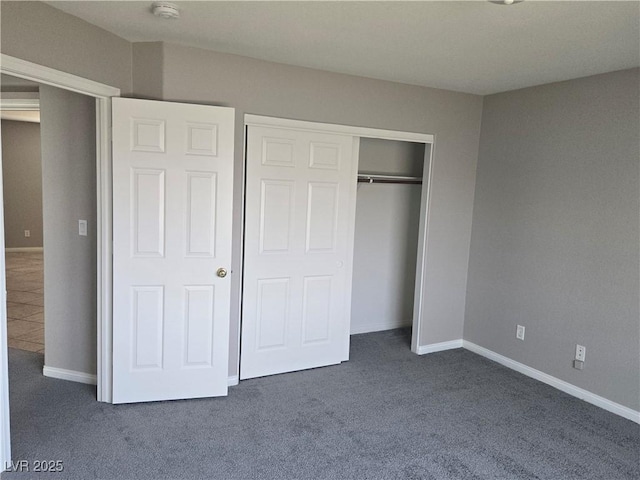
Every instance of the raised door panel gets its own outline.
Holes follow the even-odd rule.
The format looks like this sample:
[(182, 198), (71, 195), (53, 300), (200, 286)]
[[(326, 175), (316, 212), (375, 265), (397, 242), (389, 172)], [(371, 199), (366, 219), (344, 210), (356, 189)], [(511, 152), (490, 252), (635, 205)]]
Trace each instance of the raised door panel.
[(306, 253), (329, 252), (335, 252), (336, 248), (337, 227), (339, 198), (339, 185), (335, 183), (308, 182), (307, 213), (306, 238)]
[(276, 138), (262, 137), (261, 164), (266, 166), (287, 167), (295, 167), (295, 159), (294, 155), (295, 145), (295, 139), (287, 138)]
[(342, 155), (340, 144), (332, 143), (312, 142), (310, 144), (309, 167), (315, 169), (339, 170), (340, 166), (340, 159)]
[(164, 288), (160, 286), (136, 286), (131, 289), (132, 297), (131, 321), (133, 338), (131, 355), (132, 363), (131, 370), (152, 369), (163, 369), (164, 310)]
[(203, 257), (215, 257), (215, 238), (217, 185), (217, 174), (212, 172), (187, 172), (187, 210), (186, 214), (187, 222), (187, 236), (186, 243), (188, 256)]
[(191, 123), (186, 123), (187, 135), (187, 146), (186, 153), (192, 155), (217, 156), (218, 134), (218, 124)]
[(295, 185), (293, 181), (267, 180), (261, 180), (260, 219), (260, 254), (288, 253), (292, 232), (292, 220), (294, 213), (294, 191)]
[(165, 170), (132, 169), (131, 176), (131, 194), (132, 198), (131, 207), (132, 228), (131, 229), (133, 252), (133, 257), (151, 256), (160, 257), (164, 256), (165, 224)]
[(211, 285), (203, 286), (188, 286), (184, 287), (185, 303), (185, 366), (194, 367), (211, 366), (213, 362), (214, 338), (213, 338), (215, 286)]
[(330, 327), (332, 308), (332, 284), (333, 280), (332, 276), (308, 276), (303, 279), (303, 306), (302, 319), (303, 329), (302, 344), (305, 345), (330, 341)]
[(165, 153), (165, 130), (166, 126), (164, 120), (145, 118), (130, 118), (131, 130), (131, 134), (130, 138), (131, 144), (131, 151), (161, 153)]
[(256, 317), (257, 321), (257, 332), (256, 350), (262, 350), (285, 347), (287, 338), (287, 326), (289, 314), (289, 297), (290, 278), (276, 278), (274, 279), (264, 279), (258, 280)]

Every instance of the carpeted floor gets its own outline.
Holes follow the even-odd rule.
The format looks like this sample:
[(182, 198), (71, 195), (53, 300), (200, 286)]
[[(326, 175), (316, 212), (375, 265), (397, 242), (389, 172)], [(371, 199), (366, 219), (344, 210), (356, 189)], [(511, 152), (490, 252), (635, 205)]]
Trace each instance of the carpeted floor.
[(95, 402), (95, 387), (41, 377), (43, 355), (10, 349), (11, 412), (14, 460), (62, 460), (64, 473), (3, 473), (2, 479), (26, 478), (69, 479), (117, 478), (136, 479), (459, 479), (640, 479), (640, 426), (462, 349), (420, 356), (411, 353), (406, 329), (352, 336), (351, 361), (338, 366), (244, 381), (224, 398), (114, 406)]

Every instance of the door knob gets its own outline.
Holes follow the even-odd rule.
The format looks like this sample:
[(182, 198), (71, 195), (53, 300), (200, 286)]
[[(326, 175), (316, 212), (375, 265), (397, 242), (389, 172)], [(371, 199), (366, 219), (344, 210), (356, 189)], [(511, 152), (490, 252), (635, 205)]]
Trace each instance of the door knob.
[(219, 268), (217, 271), (217, 276), (221, 278), (223, 278), (227, 276), (227, 270), (223, 268)]

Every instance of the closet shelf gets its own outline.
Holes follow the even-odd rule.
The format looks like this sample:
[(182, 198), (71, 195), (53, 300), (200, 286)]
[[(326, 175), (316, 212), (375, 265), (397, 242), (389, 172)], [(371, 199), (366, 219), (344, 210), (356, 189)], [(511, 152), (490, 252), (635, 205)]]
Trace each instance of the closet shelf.
[(409, 184), (422, 184), (422, 177), (412, 176), (390, 175), (378, 174), (374, 174), (358, 173), (358, 182), (371, 183), (386, 183)]

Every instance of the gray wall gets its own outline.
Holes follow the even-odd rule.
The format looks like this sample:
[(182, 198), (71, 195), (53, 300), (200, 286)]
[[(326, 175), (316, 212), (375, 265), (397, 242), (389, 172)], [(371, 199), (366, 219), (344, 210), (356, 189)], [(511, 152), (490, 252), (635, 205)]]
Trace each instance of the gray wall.
[(482, 97), (454, 92), (407, 85), (279, 64), (238, 56), (170, 44), (163, 44), (162, 65), (158, 67), (162, 72), (163, 99), (236, 107), (236, 151), (234, 196), (234, 253), (232, 285), (233, 289), (230, 356), (232, 370), (238, 357), (239, 313), (238, 309), (240, 278), (242, 178), (243, 174), (243, 114), (249, 113), (304, 120), (435, 134), (437, 139), (433, 166), (432, 213), (428, 242), (429, 254), (425, 286), (426, 302), (420, 335), (421, 345), (462, 338), (470, 232), (482, 103)]
[(113, 34), (47, 5), (41, 2), (3, 0), (0, 4), (0, 36), (2, 53), (73, 74), (121, 89), (123, 94), (131, 92), (132, 79), (131, 56), (131, 43)]
[[(96, 181), (95, 102), (93, 98), (43, 85), (40, 90), (43, 189), (44, 207), (45, 345), (45, 366), (92, 374), (96, 373)], [(78, 219), (88, 220), (88, 236), (78, 236)]]
[[(470, 341), (635, 410), (640, 410), (639, 213), (639, 168), (640, 148), (639, 69), (633, 69), (485, 97), (473, 221), (464, 339)], [(576, 343), (586, 346), (586, 360), (583, 372), (572, 368)], [(527, 327), (524, 343), (515, 339), (516, 323)]]
[[(421, 185), (407, 184), (359, 183), (357, 189), (351, 320), (351, 333), (359, 333), (389, 329), (410, 325), (413, 315), (416, 264), (421, 192)], [(375, 139), (361, 138), (358, 172), (391, 174), (413, 176), (422, 176), (425, 149), (423, 144)]]
[(133, 70), (132, 84), (135, 98), (154, 99), (163, 99), (163, 77), (161, 72), (163, 71), (163, 50), (162, 43), (158, 42), (139, 42), (132, 45), (132, 61), (135, 66)]
[[(2, 168), (4, 181), (5, 248), (43, 247), (42, 188), (42, 180), (40, 140), (40, 125), (37, 123), (2, 120)], [(30, 237), (24, 237), (24, 230), (30, 230)]]

